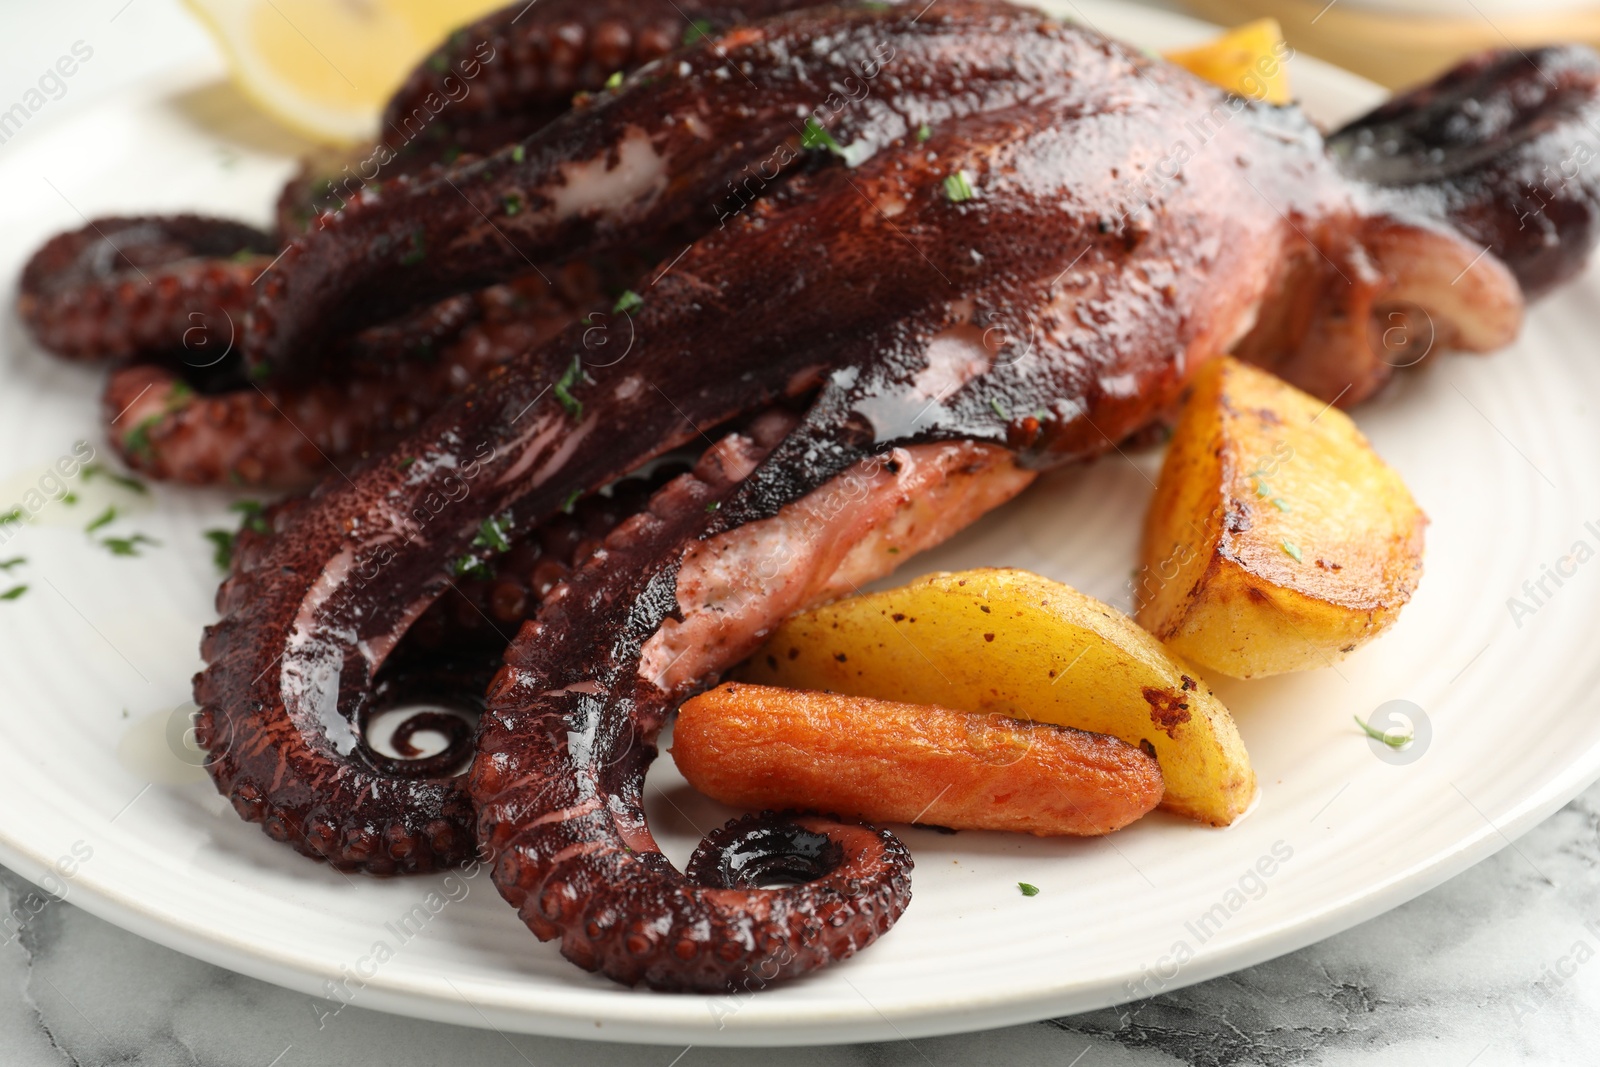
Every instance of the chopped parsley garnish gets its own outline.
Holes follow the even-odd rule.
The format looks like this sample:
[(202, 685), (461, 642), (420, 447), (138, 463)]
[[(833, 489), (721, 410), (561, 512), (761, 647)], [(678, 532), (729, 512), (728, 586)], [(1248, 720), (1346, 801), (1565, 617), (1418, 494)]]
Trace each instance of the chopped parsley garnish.
[(520, 213), (522, 209), (522, 201), (520, 196), (514, 193), (503, 195), (502, 202), (502, 208), (505, 215), (509, 216), (514, 216)]
[(1000, 419), (1009, 422), (1010, 417), (1001, 402), (998, 398), (991, 398), (990, 403), (990, 407)]
[(861, 6), (870, 11), (877, 13), (885, 12), (891, 10), (893, 5), (882, 0), (862, 0)]
[(1368, 736), (1383, 743), (1389, 747), (1399, 749), (1410, 743), (1415, 739), (1411, 733), (1394, 733), (1376, 730), (1353, 713), (1352, 718)]
[(1023, 896), (1031, 897), (1039, 895), (1040, 889), (1036, 886), (1032, 884), (1024, 882), (1018, 882), (1018, 887)]
[(84, 529), (86, 534), (92, 534), (113, 522), (116, 518), (118, 513), (115, 506), (108, 506), (101, 514), (87, 524)]
[(610, 90), (614, 90), (618, 88), (623, 84), (624, 78), (624, 74), (620, 69), (610, 75), (604, 83), (604, 88)]
[(943, 185), (946, 196), (952, 203), (961, 203), (975, 198), (976, 194), (969, 177), (964, 170), (959, 170), (943, 179)]
[(0, 525), (19, 523), (24, 520), (23, 508), (19, 505), (0, 515)]
[(241, 528), (264, 534), (270, 532), (270, 527), (264, 516), (264, 506), (259, 502), (251, 500), (243, 500), (229, 504), (229, 509), (244, 516), (241, 522)]
[(194, 396), (194, 390), (185, 382), (180, 380), (173, 382), (169, 389), (167, 396), (167, 402), (169, 410)]
[(113, 537), (104, 539), (100, 543), (104, 546), (115, 556), (129, 556), (136, 557), (140, 556), (139, 547), (144, 546), (159, 546), (160, 542), (141, 533), (136, 533), (126, 538)]
[(1283, 550), (1298, 563), (1303, 562), (1303, 556), (1299, 547), (1291, 541), (1283, 540), (1281, 543)]
[(412, 456), (402, 459), (398, 465), (400, 469), (407, 469), (417, 462), (417, 457)]
[(15, 557), (8, 560), (0, 561), (0, 572), (7, 572), (16, 567), (26, 563), (26, 557)]
[(450, 568), (452, 574), (461, 577), (486, 578), (490, 576), (490, 570), (483, 561), (472, 555), (467, 555), (458, 558), (451, 563)]
[(928, 123), (921, 124), (916, 132), (916, 139), (918, 143), (925, 143), (930, 140), (933, 134), (932, 129)]
[(806, 119), (801, 139), (801, 147), (808, 150), (825, 149), (842, 157), (846, 155), (845, 150), (827, 129), (813, 116)]
[(437, 53), (429, 57), (428, 62), (430, 69), (437, 73), (443, 73), (449, 69), (449, 60), (443, 53)]
[(1271, 502), (1282, 512), (1288, 513), (1291, 510), (1290, 505), (1282, 499), (1277, 497), (1274, 497)]
[(562, 506), (561, 511), (566, 514), (572, 514), (576, 504), (581, 496), (581, 490), (575, 489), (569, 493)]
[(704, 510), (708, 513), (712, 513), (720, 509), (720, 501), (712, 501), (706, 505)]
[(1257, 497), (1267, 497), (1271, 495), (1272, 490), (1265, 480), (1258, 475), (1255, 489)]
[(62, 498), (62, 502), (69, 506), (76, 505), (79, 501), (78, 495), (74, 492), (68, 491)]
[(513, 162), (521, 164), (525, 160), (525, 149), (523, 145), (518, 144), (513, 147), (511, 154)]
[(510, 516), (508, 512), (485, 519), (472, 543), (475, 547), (489, 547), (498, 552), (510, 551), (511, 544), (505, 534), (510, 524)]
[(162, 420), (164, 414), (158, 413), (147, 417), (130, 430), (123, 440), (123, 447), (131, 455), (151, 458), (153, 453), (149, 435), (151, 430)]
[(219, 571), (226, 573), (230, 567), (236, 538), (236, 533), (223, 529), (212, 529), (204, 531), (203, 536), (213, 543), (213, 562)]
[(28, 591), (30, 585), (24, 584), (20, 584), (0, 594), (0, 600), (9, 601), (13, 601), (19, 598)]
[(714, 27), (708, 19), (694, 19), (689, 26), (685, 29), (681, 43), (686, 46), (690, 45), (701, 39), (710, 39), (714, 32)]
[(571, 387), (584, 378), (580, 357), (574, 356), (571, 364), (552, 388), (553, 394), (570, 416), (576, 419), (581, 418), (584, 404), (571, 394)]
[(270, 377), (273, 372), (271, 367), (267, 364), (263, 363), (256, 363), (249, 368), (248, 375), (251, 380), (256, 381), (261, 381)]
[(624, 291), (617, 300), (613, 309), (613, 313), (626, 313), (631, 312), (642, 306), (643, 300), (639, 294), (630, 289)]

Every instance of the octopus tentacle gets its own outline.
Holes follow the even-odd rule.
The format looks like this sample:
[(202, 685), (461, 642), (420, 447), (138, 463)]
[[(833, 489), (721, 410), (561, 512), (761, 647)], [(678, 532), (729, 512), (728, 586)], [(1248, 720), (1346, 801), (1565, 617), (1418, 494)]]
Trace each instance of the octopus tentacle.
[(1381, 191), (1375, 202), (1399, 216), (1443, 221), (1466, 238), (1475, 253), (1485, 247), (1511, 270), (1528, 298), (1539, 295), (1579, 271), (1600, 236), (1600, 179), (1590, 165), (1600, 154), (1600, 56), (1578, 45), (1491, 51), (1467, 59), (1435, 81), (1397, 96), (1329, 136), (1329, 153), (1344, 173)]
[[(531, 617), (547, 591), (596, 552), (607, 532), (637, 507), (659, 477), (627, 480), (575, 507), (572, 514), (517, 536), (508, 552), (449, 584), (378, 668), (338, 680), (337, 713), (348, 722), (341, 745), (330, 742), (324, 726), (304, 736), (285, 733), (266, 708), (208, 705), (233, 635), (225, 624), (207, 632), (206, 647), (214, 669), (196, 677), (196, 696), (203, 709), (197, 720), (197, 736), (210, 753), (207, 768), (243, 818), (261, 822), (269, 836), (342, 869), (378, 874), (421, 873), (458, 864), (474, 851), (472, 812), (460, 776), (472, 745), (472, 730), (461, 714), (481, 709), (483, 691), (518, 624)], [(231, 573), (218, 592), (219, 611), (230, 616), (277, 577), (285, 542), (310, 506), (304, 498), (292, 498), (272, 507), (238, 534)], [(367, 740), (370, 720), (396, 707), (422, 705), (397, 724), (389, 741), (399, 758), (378, 751)], [(411, 739), (422, 731), (443, 735), (445, 747), (431, 756), (420, 756)]]
[(177, 350), (195, 335), (212, 339), (220, 349), (249, 304), (251, 283), (267, 266), (278, 247), (272, 237), (244, 224), (193, 215), (102, 218), (51, 239), (32, 256), (22, 271), (18, 307), (21, 318), (41, 346), (67, 359), (88, 360)]
[(599, 273), (574, 263), (557, 274), (555, 286), (534, 275), (466, 297), (453, 298), (397, 324), (370, 328), (354, 340), (362, 350), (337, 376), (301, 386), (226, 384), (222, 390), (195, 390), (186, 375), (163, 364), (134, 364), (111, 372), (102, 403), (113, 446), (132, 469), (157, 480), (299, 489), (395, 440), (491, 368), (552, 337), (580, 315), (608, 305)]
[(303, 232), (322, 213), (338, 209), (380, 171), (387, 177), (417, 174), (439, 164), (464, 163), (527, 137), (571, 108), (574, 93), (599, 91), (614, 74), (630, 72), (680, 46), (686, 39), (720, 32), (745, 21), (815, 4), (817, 0), (750, 0), (709, 3), (704, 0), (545, 0), (534, 7), (518, 2), (454, 32), (416, 66), (385, 107), (378, 142), (353, 150), (322, 151), (306, 159), (300, 172), (285, 187), (277, 205), (278, 231), (286, 237)]
[[(591, 254), (681, 227), (702, 231), (738, 212), (729, 190), (754, 167), (763, 186), (802, 160), (803, 119), (842, 84), (855, 86), (860, 98), (839, 113), (834, 135), (862, 160), (931, 119), (943, 121), (974, 111), (1014, 105), (1057, 90), (1066, 70), (1085, 71), (1067, 84), (1089, 84), (1089, 71), (1127, 69), (1131, 57), (1020, 10), (986, 2), (944, 4), (919, 20), (909, 12), (844, 9), (802, 11), (745, 27), (680, 52), (676, 63), (637, 72), (617, 91), (552, 123), (524, 143), (431, 182), (398, 181), (364, 191), (322, 229), (297, 239), (264, 280), (246, 339), (247, 360), (303, 374), (323, 341), (402, 307), (494, 281), (528, 261), (549, 261), (583, 247)], [(959, 56), (960, 94), (936, 79), (894, 76), (894, 63), (920, 72), (950, 65)], [(820, 54), (809, 44), (825, 33), (833, 47)], [(728, 77), (729, 65), (748, 72), (745, 78)]]
[(548, 120), (566, 108), (574, 92), (599, 90), (610, 75), (643, 65), (699, 37), (723, 32), (735, 25), (816, 4), (815, 0), (545, 0), (538, 5), (512, 4), (452, 33), (438, 48), (417, 65), (385, 108), (383, 128), (398, 131), (415, 122), (420, 130), (442, 112), (449, 126), (458, 127), (528, 114)]

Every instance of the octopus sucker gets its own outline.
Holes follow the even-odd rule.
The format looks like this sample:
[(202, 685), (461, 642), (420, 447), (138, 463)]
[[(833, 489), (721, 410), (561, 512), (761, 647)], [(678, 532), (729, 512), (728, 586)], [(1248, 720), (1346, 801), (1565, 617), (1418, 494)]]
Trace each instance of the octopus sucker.
[[(1429, 324), (1430, 347), (1493, 350), (1516, 335), (1528, 299), (1576, 273), (1599, 237), (1600, 183), (1586, 172), (1543, 186), (1531, 215), (1527, 187), (1600, 130), (1600, 60), (1583, 48), (1485, 55), (1326, 137), (1295, 108), (1250, 103), (1096, 33), (996, 0), (834, 7), (543, 1), (524, 24), (510, 8), (450, 39), (394, 99), (392, 116), (414, 112), (475, 60), (474, 93), (439, 110), (438, 141), (315, 216), (242, 298), (239, 374), (263, 373), (273, 399), (334, 407), (351, 383), (415, 411), (385, 423), (357, 411), (326, 443), (360, 453), (345, 473), (272, 508), (238, 544), (194, 687), (216, 786), (272, 837), (343, 868), (383, 874), (440, 869), (476, 853), (527, 926), (578, 965), (626, 984), (702, 992), (757, 989), (851, 955), (887, 932), (910, 901), (911, 856), (891, 832), (808, 812), (752, 813), (709, 835), (681, 872), (655, 846), (642, 801), (659, 734), (681, 701), (715, 682), (789, 614), (873, 580), (1021, 493), (1040, 470), (1091, 458), (1160, 427), (1204, 361), (1230, 350), (1345, 405), (1374, 394), (1410, 355), (1389, 349), (1389, 315)], [(402, 342), (435, 322), (443, 347), (468, 343), (484, 316), (449, 317), (539, 265), (613, 262), (630, 254), (650, 263), (603, 314), (627, 343), (596, 351), (596, 314), (427, 371), (408, 366)], [(114, 393), (156, 393), (136, 415), (174, 478), (242, 469), (223, 443), (272, 431), (252, 415), (209, 440), (203, 430), (231, 401), (173, 394), (171, 364), (120, 370)], [(129, 355), (171, 343), (172, 321), (61, 340), (74, 352)], [(146, 263), (175, 277), (216, 260), (191, 239), (152, 242)], [(62, 292), (106, 281), (74, 238), (50, 252)], [(280, 454), (250, 478), (287, 482), (313, 475), (307, 455)], [(413, 705), (386, 755), (367, 738), (376, 716)], [(24, 279), (36, 331), (60, 325), (36, 314), (54, 266)], [(695, 32), (670, 40), (665, 8), (685, 11)], [(694, 448), (688, 471), (652, 466)]]

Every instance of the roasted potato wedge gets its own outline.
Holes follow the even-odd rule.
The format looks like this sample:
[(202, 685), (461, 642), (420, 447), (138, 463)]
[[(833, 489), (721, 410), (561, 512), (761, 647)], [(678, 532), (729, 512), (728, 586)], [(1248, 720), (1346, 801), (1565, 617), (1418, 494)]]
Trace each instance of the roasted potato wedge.
[(1287, 72), (1286, 61), (1292, 53), (1275, 18), (1263, 18), (1237, 27), (1198, 47), (1166, 52), (1164, 56), (1167, 60), (1240, 96), (1282, 106), (1292, 101)]
[(1117, 737), (1156, 756), (1166, 785), (1162, 807), (1208, 823), (1225, 826), (1245, 810), (1254, 795), (1255, 777), (1232, 718), (1196, 673), (1123, 614), (1062, 584), (1017, 569), (984, 569), (931, 575), (900, 589), (842, 600), (791, 618), (740, 671), (744, 681), (820, 690), (1036, 720)]
[(688, 701), (679, 711), (671, 750), (678, 768), (696, 789), (727, 804), (754, 809), (798, 808), (859, 817), (871, 822), (925, 823), (952, 828), (1022, 832), (1042, 836), (1091, 836), (1118, 830), (1155, 808), (1164, 791), (1160, 768), (1150, 755), (1118, 739), (1049, 724), (938, 707), (739, 683), (727, 683)]
[(1425, 517), (1399, 475), (1379, 458), (1347, 415), (1247, 364), (1224, 356), (1200, 371), (1170, 444), (1147, 518), (1135, 591), (1138, 621), (1179, 654), (1207, 669), (1241, 678), (1326, 666), (1391, 626), (1414, 590), (1421, 574)]

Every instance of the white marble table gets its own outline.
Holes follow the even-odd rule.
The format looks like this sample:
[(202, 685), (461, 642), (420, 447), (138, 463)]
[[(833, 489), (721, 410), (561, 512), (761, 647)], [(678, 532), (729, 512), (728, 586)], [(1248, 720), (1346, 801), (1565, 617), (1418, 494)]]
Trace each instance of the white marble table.
[[(119, 1064), (291, 1067), (304, 1064), (436, 1065), (607, 1064), (696, 1067), (713, 1064), (860, 1064), (1151, 1065), (1393, 1065), (1600, 1064), (1600, 966), (1588, 966), (1600, 949), (1600, 789), (1596, 786), (1508, 849), (1404, 907), (1317, 945), (1237, 974), (1119, 1009), (1004, 1030), (894, 1044), (762, 1051), (588, 1044), (458, 1028), (351, 1009), (323, 1029), (313, 1000), (189, 959), (108, 925), (63, 902), (33, 912), (27, 882), (0, 869), (5, 912), (0, 931), (0, 1065)], [(174, 62), (205, 61), (210, 47), (172, 0), (83, 0), (69, 5), (0, 0), (0, 101), (15, 100), (73, 41), (86, 40), (95, 52), (67, 88), (76, 106)]]

